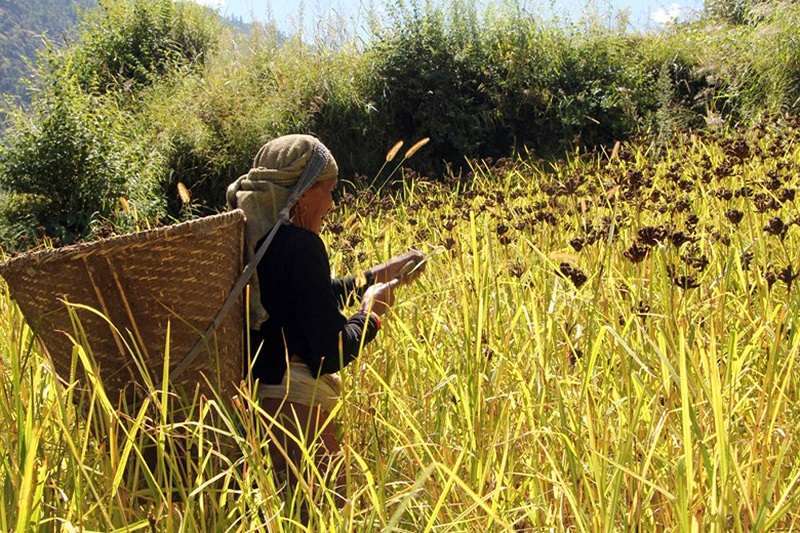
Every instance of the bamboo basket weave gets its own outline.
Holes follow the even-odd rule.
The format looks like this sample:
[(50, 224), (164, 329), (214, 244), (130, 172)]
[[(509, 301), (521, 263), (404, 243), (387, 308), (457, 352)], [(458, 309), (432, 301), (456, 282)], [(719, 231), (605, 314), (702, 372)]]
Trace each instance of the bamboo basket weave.
[[(161, 228), (56, 249), (25, 254), (0, 265), (0, 272), (31, 328), (43, 345), (60, 377), (68, 381), (71, 372), (73, 343), (69, 336), (76, 330), (65, 303), (89, 306), (109, 318), (115, 330), (102, 316), (80, 307), (73, 307), (83, 329), (107, 394), (112, 401), (118, 401), (121, 395), (134, 400), (143, 383), (142, 376), (130, 351), (140, 352), (139, 358), (155, 381), (162, 376), (168, 322), (170, 326), (170, 367), (177, 365), (202, 336), (230, 293), (243, 267), (244, 214), (237, 210)], [(243, 307), (240, 294), (238, 304), (224, 319), (213, 335), (204, 342), (203, 349), (187, 370), (170, 382), (175, 389), (191, 396), (198, 384), (202, 391), (208, 392), (207, 382), (229, 398), (242, 375)]]

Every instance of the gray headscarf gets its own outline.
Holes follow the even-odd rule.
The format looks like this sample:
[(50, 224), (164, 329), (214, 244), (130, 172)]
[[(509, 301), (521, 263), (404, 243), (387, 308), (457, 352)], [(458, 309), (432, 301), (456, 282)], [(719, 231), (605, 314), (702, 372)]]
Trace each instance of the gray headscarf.
[[(281, 219), (288, 220), (290, 207), (308, 187), (319, 181), (338, 178), (338, 167), (329, 150), (317, 139), (309, 135), (287, 135), (275, 139), (262, 146), (256, 155), (251, 170), (228, 186), (226, 197), (229, 208), (243, 210), (246, 217), (246, 250), (248, 264), (256, 254), (255, 246)], [(250, 328), (257, 329), (269, 316), (261, 302), (257, 271), (251, 279), (250, 312)], [(309, 165), (316, 156), (315, 165)]]

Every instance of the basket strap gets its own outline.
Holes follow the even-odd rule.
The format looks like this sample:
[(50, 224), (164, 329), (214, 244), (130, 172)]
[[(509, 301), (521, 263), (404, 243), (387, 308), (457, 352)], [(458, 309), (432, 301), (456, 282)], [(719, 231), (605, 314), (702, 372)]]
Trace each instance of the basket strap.
[(278, 220), (262, 243), (251, 260), (246, 266), (210, 325), (187, 354), (170, 372), (171, 378), (178, 378), (190, 367), (208, 341), (209, 337), (216, 331), (231, 308), (236, 302), (239, 295), (256, 271), (257, 266), (267, 250), (279, 228), (289, 220), (292, 207), (309, 187), (314, 184), (317, 178), (327, 165), (329, 153), (318, 143), (313, 147), (310, 159), (288, 199), (287, 204), (280, 212)]

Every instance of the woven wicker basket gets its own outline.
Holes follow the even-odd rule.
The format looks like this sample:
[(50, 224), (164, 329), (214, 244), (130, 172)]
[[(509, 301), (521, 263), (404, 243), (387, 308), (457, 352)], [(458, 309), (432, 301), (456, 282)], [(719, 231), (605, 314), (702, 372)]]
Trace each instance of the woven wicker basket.
[[(170, 326), (170, 368), (178, 364), (200, 338), (225, 301), (243, 268), (244, 214), (238, 210), (156, 229), (52, 250), (31, 253), (14, 258), (0, 266), (0, 272), (33, 331), (42, 342), (60, 377), (66, 381), (70, 375), (73, 343), (68, 336), (75, 330), (65, 303), (86, 305), (107, 316), (119, 332), (100, 316), (84, 309), (75, 308), (109, 398), (117, 402), (121, 394), (133, 401), (143, 381), (129, 347), (136, 346), (150, 375), (158, 380), (162, 374), (168, 322)], [(229, 397), (242, 375), (243, 316), (241, 296), (238, 305), (226, 317), (187, 371), (170, 383), (183, 394), (191, 395), (198, 384), (207, 393), (206, 379), (216, 389)]]

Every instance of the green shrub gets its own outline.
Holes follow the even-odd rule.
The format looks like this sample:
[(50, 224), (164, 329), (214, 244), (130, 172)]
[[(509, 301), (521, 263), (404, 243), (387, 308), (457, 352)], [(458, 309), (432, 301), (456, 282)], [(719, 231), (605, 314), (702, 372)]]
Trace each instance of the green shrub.
[(704, 5), (706, 14), (709, 18), (726, 22), (732, 24), (744, 24), (748, 21), (750, 10), (754, 2), (751, 0), (705, 0)]
[(561, 54), (569, 44), (565, 35), (562, 31), (546, 27), (532, 19), (504, 16), (493, 21), (484, 35), (484, 45), (486, 59), (484, 68), (488, 75), (492, 106), (495, 110), (493, 134), (496, 153), (501, 146), (504, 151), (511, 147), (521, 149), (525, 146), (538, 147), (551, 146), (561, 144), (554, 134), (560, 129), (560, 121), (555, 104), (558, 94), (556, 83), (560, 72)]
[[(760, 111), (775, 112), (796, 112), (800, 105), (800, 4), (777, 3), (773, 5), (773, 9), (765, 9), (759, 23), (751, 29), (745, 43), (745, 48), (738, 49), (745, 54), (751, 70), (749, 79), (743, 82), (746, 112), (750, 115), (756, 115)], [(731, 65), (731, 69), (734, 73), (735, 65)]]
[(358, 168), (367, 168), (375, 161), (360, 156), (374, 157), (374, 153), (364, 141), (371, 133), (365, 129), (370, 120), (354, 74), (359, 68), (360, 56), (351, 50), (320, 50), (294, 39), (280, 44), (271, 33), (256, 31), (242, 42), (221, 48), (208, 62), (202, 74), (174, 77), (143, 92), (142, 120), (148, 121), (150, 129), (158, 132), (152, 146), (165, 158), (161, 192), (168, 199), (170, 215), (179, 216), (184, 212), (176, 190), (179, 180), (191, 190), (194, 213), (209, 213), (223, 208), (227, 185), (247, 171), (258, 148), (270, 139), (284, 134), (310, 132), (320, 137), (335, 153), (343, 176), (348, 177)]
[(308, 131), (319, 137), (335, 154), (340, 171), (340, 175), (348, 179), (364, 180), (373, 178), (383, 162), (388, 145), (398, 140), (400, 134), (389, 129), (383, 121), (381, 114), (376, 112), (375, 101), (371, 99), (367, 88), (372, 82), (372, 72), (368, 56), (349, 47), (337, 50), (329, 50), (315, 66), (320, 78), (309, 101), (305, 105), (309, 106)]
[(500, 156), (525, 148), (544, 155), (561, 153), (575, 144), (590, 147), (611, 143), (649, 129), (659, 130), (657, 122), (662, 121), (693, 127), (701, 125), (710, 88), (694, 56), (670, 50), (658, 36), (640, 36), (601, 27), (561, 27), (545, 23), (518, 10), (506, 9), (483, 17), (480, 24), (475, 23), (475, 11), (462, 6), (459, 14), (432, 8), (420, 9), (413, 4), (406, 9), (398, 8), (395, 23), (372, 45), (365, 91), (375, 108), (375, 133), (369, 137), (382, 139), (381, 146), (389, 146), (396, 138), (413, 139), (430, 135), (429, 162), (449, 161), (458, 164), (466, 157)]
[[(80, 93), (67, 87), (37, 100), (32, 115), (24, 118), (17, 115), (0, 148), (0, 185), (7, 194), (7, 209), (14, 209), (7, 214), (11, 223), (18, 226), (22, 222), (33, 225), (27, 227), (27, 238), (31, 239), (46, 234), (60, 243), (69, 243), (88, 234), (91, 221), (96, 217), (110, 215), (116, 199), (124, 193), (125, 176), (122, 163), (114, 148), (113, 127), (106, 118), (94, 112), (94, 102)], [(4, 243), (14, 248), (16, 243)]]
[(107, 0), (100, 3), (100, 8), (89, 15), (83, 23), (76, 45), (68, 49), (65, 59), (66, 70), (87, 92), (102, 93), (117, 90), (128, 92), (149, 84), (176, 68), (201, 66), (215, 45), (219, 26), (202, 8), (190, 2), (175, 3), (171, 0), (139, 0), (119, 1)]
[[(730, 122), (751, 123), (763, 114), (796, 113), (800, 102), (800, 5), (778, 2), (764, 2), (753, 6), (746, 24), (733, 24), (717, 19), (702, 20), (678, 29), (668, 39), (668, 47), (694, 63), (695, 85), (703, 97), (697, 99), (712, 111), (720, 114)], [(682, 83), (675, 82), (674, 87), (680, 90)]]
[(592, 146), (608, 143), (626, 137), (635, 131), (643, 112), (648, 110), (639, 108), (640, 100), (652, 90), (651, 81), (639, 67), (640, 59), (635, 50), (636, 40), (625, 36), (602, 32), (571, 37), (572, 46), (567, 45), (554, 87), (557, 92), (556, 109), (561, 128), (553, 133), (555, 138)]
[[(238, 53), (239, 47), (225, 48), (210, 60), (203, 72), (187, 76), (175, 76), (146, 91), (143, 96), (142, 120), (148, 121), (150, 130), (158, 132), (153, 147), (164, 156), (164, 168), (159, 190), (168, 200), (169, 214), (179, 217), (183, 207), (177, 196), (177, 183), (182, 182), (191, 190), (195, 213), (208, 213), (224, 208), (226, 186), (249, 169), (253, 157), (260, 145), (278, 135), (308, 131), (312, 109), (310, 104), (321, 80), (317, 71), (304, 64), (306, 58), (301, 50), (291, 48), (300, 44), (288, 44), (279, 50), (276, 43), (266, 36), (255, 35), (246, 43), (247, 53)], [(307, 60), (316, 60), (309, 53)]]
[[(7, 249), (21, 250), (33, 245), (43, 236), (49, 236), (56, 244), (68, 244), (94, 234), (136, 229), (141, 221), (160, 221), (165, 217), (165, 205), (156, 185), (159, 172), (159, 157), (143, 139), (137, 139), (129, 116), (115, 107), (109, 100), (86, 95), (66, 82), (57, 89), (37, 99), (29, 115), (15, 113), (0, 149), (0, 187), (2, 191), (2, 215), (0, 219), (0, 238)], [(119, 209), (121, 196), (134, 208), (128, 212)]]
[(441, 11), (431, 10), (423, 13), (415, 11), (403, 14), (398, 26), (377, 41), (371, 49), (371, 66), (368, 72), (367, 96), (376, 109), (376, 121), (383, 126), (379, 135), (384, 146), (389, 146), (397, 139), (413, 141), (421, 137), (431, 137), (428, 164), (444, 160), (456, 162), (463, 161), (463, 157), (478, 154), (490, 141), (486, 134), (494, 117), (491, 100), (486, 85), (485, 67), (479, 42), (471, 33), (471, 29), (457, 22), (449, 23)]

